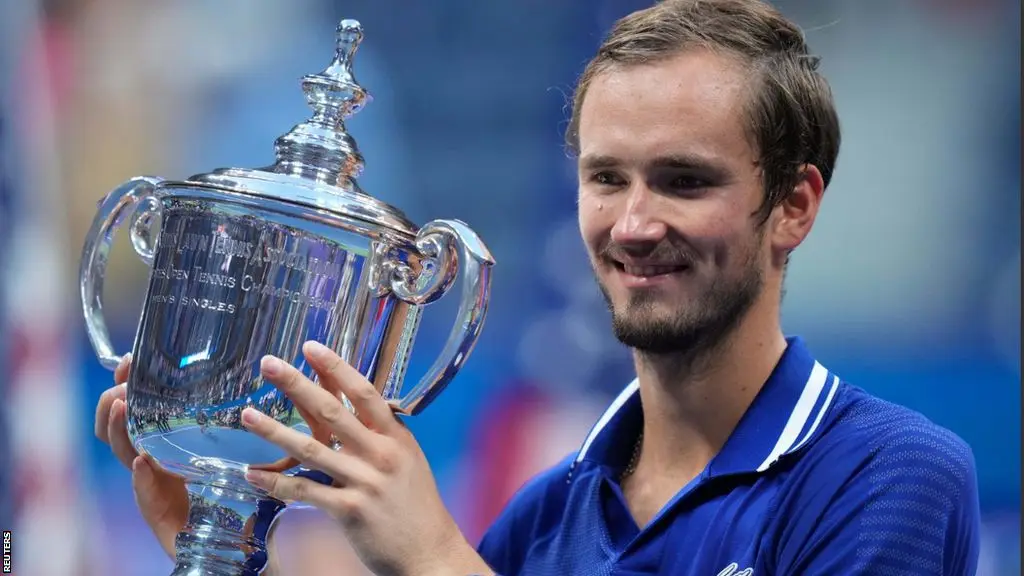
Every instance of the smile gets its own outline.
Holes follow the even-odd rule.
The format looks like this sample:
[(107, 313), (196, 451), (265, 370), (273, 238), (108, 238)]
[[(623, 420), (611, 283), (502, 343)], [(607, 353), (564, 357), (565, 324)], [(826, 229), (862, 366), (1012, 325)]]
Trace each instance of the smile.
[(628, 275), (639, 277), (652, 277), (680, 272), (684, 270), (686, 266), (678, 265), (647, 265), (639, 266), (635, 265), (617, 264)]
[(626, 288), (643, 288), (652, 287), (677, 277), (676, 275), (689, 269), (688, 265), (648, 264), (627, 264), (617, 261), (612, 261), (622, 283)]

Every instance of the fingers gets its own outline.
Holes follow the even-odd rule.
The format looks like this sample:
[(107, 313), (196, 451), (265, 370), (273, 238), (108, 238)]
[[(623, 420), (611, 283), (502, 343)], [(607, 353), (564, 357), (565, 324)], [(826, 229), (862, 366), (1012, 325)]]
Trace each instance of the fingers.
[(345, 362), (329, 348), (315, 341), (304, 343), (303, 352), (320, 377), (323, 386), (340, 389), (352, 404), (360, 421), (369, 428), (386, 434), (397, 425), (397, 421), (390, 407), (367, 379), (354, 368)]
[(127, 433), (126, 410), (126, 403), (120, 399), (115, 399), (110, 409), (110, 416), (107, 425), (107, 435), (112, 450), (118, 459), (124, 466), (131, 468), (138, 454), (132, 445)]
[(326, 473), (341, 484), (360, 483), (374, 473), (364, 461), (349, 454), (333, 450), (313, 437), (297, 431), (282, 424), (252, 408), (246, 408), (242, 413), (242, 422), (249, 431), (280, 447), (291, 456), (307, 466)]
[(306, 478), (284, 475), (279, 473), (254, 470), (250, 469), (246, 474), (246, 479), (255, 486), (259, 487), (275, 498), (287, 502), (303, 502), (324, 510), (334, 512), (338, 507), (338, 501), (342, 491)]
[(116, 385), (108, 389), (102, 393), (97, 404), (94, 422), (94, 432), (97, 438), (106, 443), (110, 442), (108, 431), (109, 420), (113, 403), (117, 399), (124, 401), (126, 397), (126, 384), (130, 369), (131, 355), (125, 355), (114, 373), (114, 380)]
[(367, 437), (368, 431), (342, 403), (339, 399), (307, 378), (296, 368), (273, 356), (265, 356), (261, 362), (261, 369), (264, 377), (285, 393), (308, 419), (312, 419), (311, 426), (315, 423), (323, 424), (335, 434), (340, 441), (358, 450), (365, 447), (369, 441)]
[(130, 370), (132, 356), (130, 353), (124, 355), (114, 373), (114, 380), (115, 384), (122, 384), (127, 382)]
[(109, 423), (113, 405), (115, 401), (119, 401), (124, 402), (126, 398), (126, 385), (121, 384), (108, 389), (102, 393), (97, 404), (94, 425), (94, 432), (97, 438), (106, 443), (110, 443), (109, 428)]

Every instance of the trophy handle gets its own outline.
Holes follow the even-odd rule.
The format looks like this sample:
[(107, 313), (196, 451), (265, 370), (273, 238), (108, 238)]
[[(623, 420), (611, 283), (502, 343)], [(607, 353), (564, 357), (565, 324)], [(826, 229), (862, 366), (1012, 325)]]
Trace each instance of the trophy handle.
[(426, 408), (448, 384), (466, 361), (478, 339), (488, 308), (491, 283), (491, 270), (495, 262), (489, 251), (477, 235), (463, 222), (456, 220), (435, 220), (424, 225), (417, 234), (416, 247), (424, 257), (423, 272), (413, 279), (407, 266), (398, 266), (392, 269), (391, 290), (401, 300), (416, 305), (422, 305), (435, 301), (446, 294), (458, 276), (462, 285), (460, 301), (454, 325), (440, 355), (420, 381), (408, 393), (390, 402), (396, 412), (407, 415), (414, 415)]
[(141, 176), (130, 179), (112, 191), (99, 202), (98, 210), (85, 240), (80, 267), (80, 293), (88, 336), (101, 364), (109, 370), (115, 370), (122, 357), (114, 352), (103, 313), (102, 296), (105, 272), (114, 235), (128, 214), (132, 214), (132, 224), (130, 234), (133, 247), (147, 265), (152, 265), (154, 256), (156, 240), (153, 235), (153, 224), (160, 211), (160, 203), (154, 192), (163, 180), (156, 177)]

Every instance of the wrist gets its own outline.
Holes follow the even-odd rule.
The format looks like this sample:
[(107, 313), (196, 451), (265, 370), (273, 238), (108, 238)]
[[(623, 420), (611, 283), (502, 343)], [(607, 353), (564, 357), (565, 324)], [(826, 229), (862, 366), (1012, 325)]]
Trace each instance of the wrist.
[(495, 572), (488, 567), (481, 559), (479, 563), (461, 562), (448, 564), (442, 567), (435, 567), (426, 572), (418, 573), (414, 576), (497, 576)]
[(470, 544), (460, 535), (456, 542), (448, 549), (447, 553), (436, 556), (434, 561), (428, 566), (422, 566), (419, 571), (407, 576), (496, 576), (496, 574)]
[(453, 558), (443, 564), (436, 564), (426, 571), (410, 574), (410, 576), (496, 576), (494, 571), (480, 558), (477, 556), (474, 558)]

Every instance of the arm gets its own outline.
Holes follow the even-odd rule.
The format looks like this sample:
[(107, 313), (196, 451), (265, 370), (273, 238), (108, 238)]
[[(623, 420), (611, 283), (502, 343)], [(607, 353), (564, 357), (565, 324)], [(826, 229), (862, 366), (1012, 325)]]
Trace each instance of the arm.
[[(842, 574), (852, 576), (887, 574), (902, 576), (962, 576), (974, 573), (978, 562), (980, 517), (974, 458), (969, 447), (949, 432), (930, 425), (898, 429), (865, 458), (863, 445), (857, 449), (851, 442), (847, 451), (833, 446), (831, 458), (821, 461), (848, 472), (839, 488), (830, 494), (809, 484), (803, 487), (806, 497), (801, 500), (802, 511), (792, 507), (787, 515), (794, 519), (779, 549), (776, 568), (779, 574), (823, 575)], [(850, 458), (857, 450), (863, 456)], [(847, 469), (838, 461), (845, 458)]]

